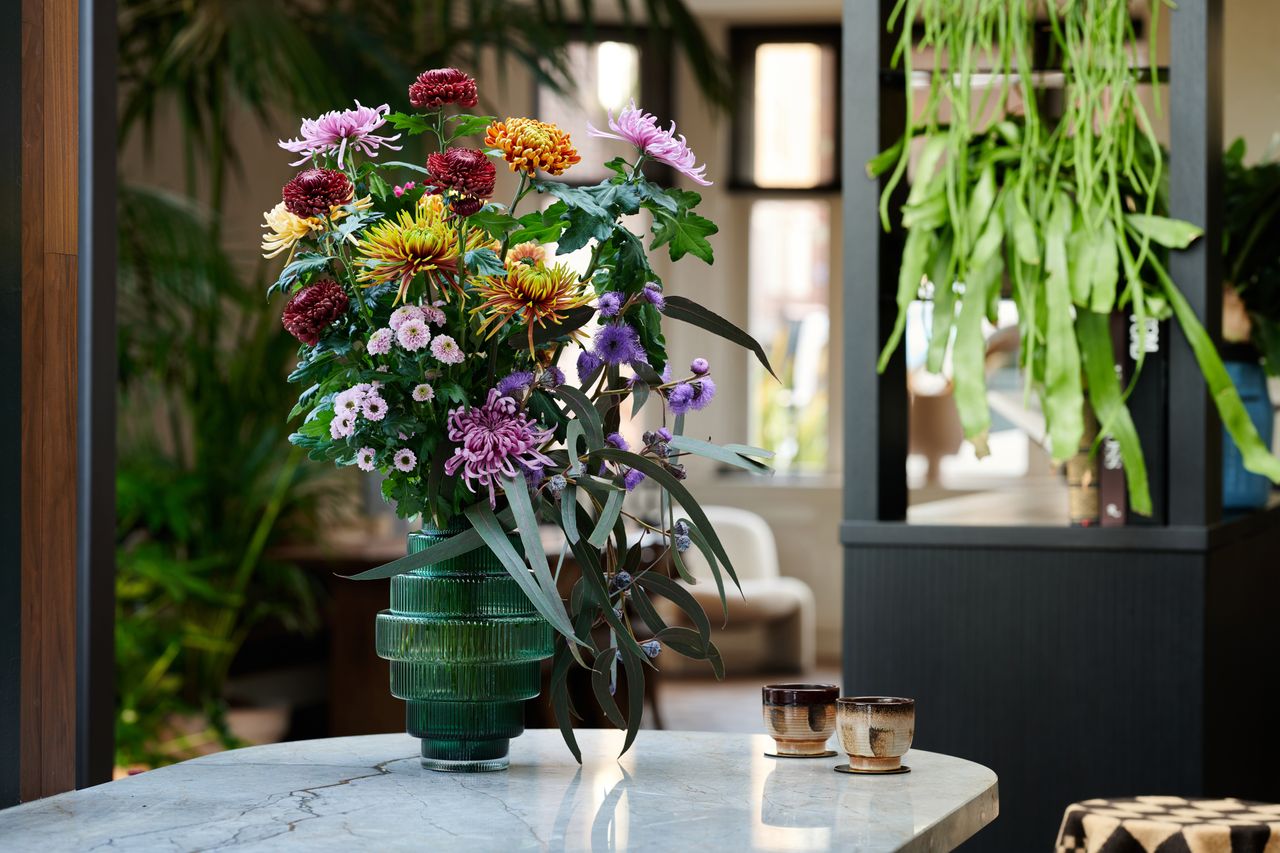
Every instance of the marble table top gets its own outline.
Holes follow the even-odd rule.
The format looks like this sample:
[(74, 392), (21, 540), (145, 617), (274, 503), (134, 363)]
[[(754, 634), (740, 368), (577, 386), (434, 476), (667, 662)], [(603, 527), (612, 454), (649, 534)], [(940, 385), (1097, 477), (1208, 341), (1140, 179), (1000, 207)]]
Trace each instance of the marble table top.
[(512, 742), (510, 771), (481, 774), (443, 774), (425, 770), (419, 765), (417, 741), (405, 735), (376, 735), (278, 744), (224, 752), (0, 811), (0, 849), (29, 851), (358, 850), (596, 850), (941, 851), (953, 849), (998, 815), (997, 776), (983, 766), (922, 750), (907, 753), (910, 774), (873, 777), (838, 774), (831, 769), (845, 757), (806, 760), (767, 758), (774, 743), (763, 735), (642, 731), (630, 752), (618, 761), (622, 733), (589, 729), (578, 733), (585, 763), (579, 768), (555, 730), (532, 730)]

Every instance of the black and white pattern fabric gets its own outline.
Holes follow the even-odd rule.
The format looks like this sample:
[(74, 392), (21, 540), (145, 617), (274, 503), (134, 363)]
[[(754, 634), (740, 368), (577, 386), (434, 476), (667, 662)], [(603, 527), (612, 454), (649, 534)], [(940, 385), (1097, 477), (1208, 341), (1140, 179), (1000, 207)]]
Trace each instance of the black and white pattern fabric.
[(1144, 796), (1125, 799), (1093, 799), (1068, 806), (1057, 840), (1056, 853), (1227, 853), (1280, 853), (1280, 806), (1232, 799), (1208, 800), (1166, 796)]

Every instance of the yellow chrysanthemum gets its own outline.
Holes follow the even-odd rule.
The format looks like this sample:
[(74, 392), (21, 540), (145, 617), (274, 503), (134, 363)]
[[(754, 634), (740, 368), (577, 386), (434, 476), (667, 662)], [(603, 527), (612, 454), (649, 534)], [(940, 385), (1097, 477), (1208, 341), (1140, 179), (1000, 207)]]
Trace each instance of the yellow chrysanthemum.
[(544, 328), (548, 323), (559, 324), (565, 320), (565, 312), (589, 303), (591, 297), (572, 269), (563, 264), (552, 265), (519, 263), (510, 267), (506, 276), (487, 278), (477, 282), (474, 293), (484, 302), (472, 311), (486, 315), (478, 330), (487, 337), (494, 335), (510, 318), (519, 317), (527, 325), (530, 351), (534, 350), (533, 334), (534, 324)]
[(412, 211), (401, 211), (396, 218), (383, 220), (372, 226), (356, 244), (361, 256), (357, 262), (362, 268), (357, 277), (366, 288), (398, 280), (397, 303), (405, 299), (411, 281), (419, 274), (425, 274), (429, 282), (434, 283), (443, 296), (449, 287), (461, 290), (457, 277), (458, 238), (456, 232), (446, 224), (440, 204), (420, 204)]
[(523, 171), (532, 178), (540, 169), (557, 176), (582, 159), (571, 144), (570, 135), (555, 125), (527, 118), (508, 118), (504, 121), (494, 121), (486, 130), (485, 144), (489, 147), (501, 150), (512, 172)]
[[(271, 210), (264, 213), (264, 233), (261, 246), (265, 258), (274, 258), (286, 249), (290, 252), (285, 262), (292, 261), (298, 242), (315, 232), (323, 230), (324, 222), (319, 217), (301, 218), (288, 210), (282, 201)], [(331, 208), (330, 221), (337, 221), (347, 216), (349, 212), (341, 206)], [(369, 209), (372, 205), (371, 196), (365, 196), (354, 203), (355, 209), (361, 211)], [(355, 243), (354, 235), (349, 235), (348, 240)]]

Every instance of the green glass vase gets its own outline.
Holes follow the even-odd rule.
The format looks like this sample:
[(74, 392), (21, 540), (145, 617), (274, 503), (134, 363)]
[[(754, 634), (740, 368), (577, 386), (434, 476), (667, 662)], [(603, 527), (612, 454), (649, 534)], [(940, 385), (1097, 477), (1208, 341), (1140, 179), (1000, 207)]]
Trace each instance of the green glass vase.
[[(507, 769), (509, 741), (524, 731), (524, 703), (540, 691), (540, 662), (553, 654), (553, 631), (488, 547), (391, 578), (390, 608), (376, 617), (376, 653), (390, 662), (391, 693), (406, 702), (407, 733), (421, 740), (422, 766), (437, 771), (477, 772)], [(408, 552), (414, 554), (465, 529), (461, 527), (446, 530), (426, 529), (408, 534)]]

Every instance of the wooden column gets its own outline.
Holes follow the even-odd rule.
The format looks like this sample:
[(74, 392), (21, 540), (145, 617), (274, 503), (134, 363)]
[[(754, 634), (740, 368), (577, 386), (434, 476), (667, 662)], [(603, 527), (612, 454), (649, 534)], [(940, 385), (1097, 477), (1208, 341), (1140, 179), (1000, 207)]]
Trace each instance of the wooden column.
[(78, 349), (79, 9), (77, 0), (21, 0), (21, 324), (20, 580), (21, 584), (20, 795), (24, 801), (70, 789), (75, 785), (76, 735), (77, 416)]

